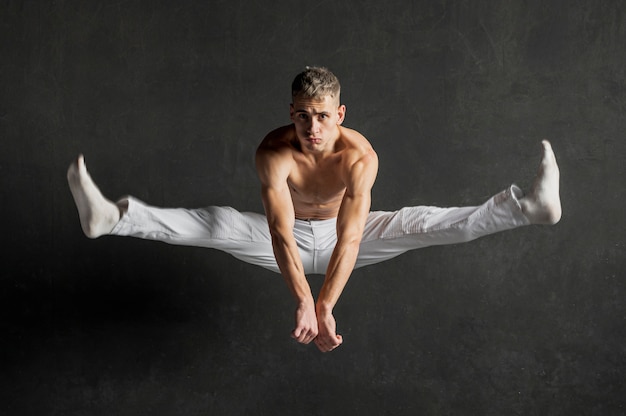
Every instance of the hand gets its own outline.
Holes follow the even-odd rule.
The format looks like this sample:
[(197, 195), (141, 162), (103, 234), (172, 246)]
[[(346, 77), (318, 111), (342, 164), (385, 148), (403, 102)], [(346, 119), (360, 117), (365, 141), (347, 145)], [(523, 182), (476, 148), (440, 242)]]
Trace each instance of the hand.
[(319, 330), (315, 343), (319, 350), (323, 352), (330, 352), (342, 344), (343, 340), (341, 335), (336, 334), (336, 322), (334, 317), (331, 312), (319, 313), (317, 317)]
[(305, 344), (309, 344), (318, 334), (318, 324), (314, 305), (312, 300), (301, 302), (296, 309), (295, 314), (295, 328), (292, 332), (291, 336), (300, 343)]

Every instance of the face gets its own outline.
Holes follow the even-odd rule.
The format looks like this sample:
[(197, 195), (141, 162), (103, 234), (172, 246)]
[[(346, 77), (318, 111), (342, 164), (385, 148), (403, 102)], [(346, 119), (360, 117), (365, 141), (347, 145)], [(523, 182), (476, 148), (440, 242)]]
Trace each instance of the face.
[(338, 136), (338, 127), (343, 121), (345, 114), (345, 106), (339, 104), (337, 99), (330, 96), (326, 96), (322, 99), (315, 99), (298, 97), (294, 97), (293, 102), (290, 109), (291, 119), (294, 123), (297, 135), (303, 149), (316, 152), (325, 150), (333, 145)]

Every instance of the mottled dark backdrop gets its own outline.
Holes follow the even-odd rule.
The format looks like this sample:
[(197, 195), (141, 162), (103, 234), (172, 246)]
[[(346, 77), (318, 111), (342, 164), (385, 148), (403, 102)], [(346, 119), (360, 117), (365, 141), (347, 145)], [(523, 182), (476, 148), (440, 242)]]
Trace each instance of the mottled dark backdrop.
[[(626, 63), (626, 4), (620, 1), (226, 1), (4, 1), (0, 5), (0, 192), (4, 239), (0, 288), (0, 415), (626, 415), (625, 197)], [(514, 181), (527, 188), (538, 164), (541, 138), (552, 140), (562, 171), (563, 220), (554, 228), (531, 227), (493, 236), (464, 245), (425, 249), (355, 272), (335, 312), (345, 345), (327, 356), (291, 341), (293, 304), (281, 277), (214, 251), (120, 238), (85, 239), (65, 179), (66, 167), (80, 151), (104, 193), (112, 198), (130, 193), (153, 204), (171, 206), (231, 205), (243, 210), (262, 210), (253, 163), (254, 148), (267, 131), (288, 121), (291, 77), (309, 64), (327, 65), (342, 79), (348, 125), (364, 133), (379, 151), (381, 169), (374, 195), (375, 210), (422, 204), (451, 205), (476, 204)], [(321, 277), (312, 277), (314, 289), (320, 288)]]

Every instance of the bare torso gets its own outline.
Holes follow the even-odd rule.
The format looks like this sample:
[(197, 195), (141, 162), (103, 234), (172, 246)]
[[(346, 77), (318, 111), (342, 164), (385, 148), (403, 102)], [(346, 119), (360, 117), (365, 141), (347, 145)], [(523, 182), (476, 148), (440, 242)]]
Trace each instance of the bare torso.
[(370, 144), (362, 135), (355, 131), (344, 127), (339, 128), (340, 133), (331, 152), (315, 157), (302, 151), (297, 138), (295, 130), (292, 126), (285, 126), (274, 131), (262, 142), (261, 147), (278, 151), (280, 155), (280, 163), (289, 164), (289, 173), (287, 179), (296, 219), (321, 220), (337, 217), (346, 189), (346, 177), (351, 165), (372, 149)]

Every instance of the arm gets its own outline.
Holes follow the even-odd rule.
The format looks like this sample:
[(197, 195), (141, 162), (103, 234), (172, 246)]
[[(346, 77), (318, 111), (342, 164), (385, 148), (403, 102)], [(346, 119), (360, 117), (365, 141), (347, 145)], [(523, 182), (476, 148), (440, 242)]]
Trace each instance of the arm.
[(321, 288), (316, 307), (319, 330), (316, 344), (321, 351), (325, 352), (330, 351), (342, 343), (342, 337), (336, 334), (336, 324), (332, 312), (350, 276), (355, 264), (366, 220), (370, 209), (371, 199), (371, 191), (377, 174), (378, 162), (375, 152), (370, 150), (351, 166), (346, 173), (346, 191), (337, 217), (337, 242), (329, 263), (324, 283)]
[(289, 174), (291, 157), (282, 156), (280, 150), (266, 149), (258, 149), (256, 157), (256, 165), (262, 188), (262, 198), (269, 226), (275, 258), (290, 291), (297, 302), (295, 322), (295, 327), (292, 333), (292, 337), (301, 343), (309, 344), (317, 335), (318, 327), (312, 293), (304, 272), (298, 249), (293, 234), (295, 216), (293, 204), (289, 190), (287, 180)]

